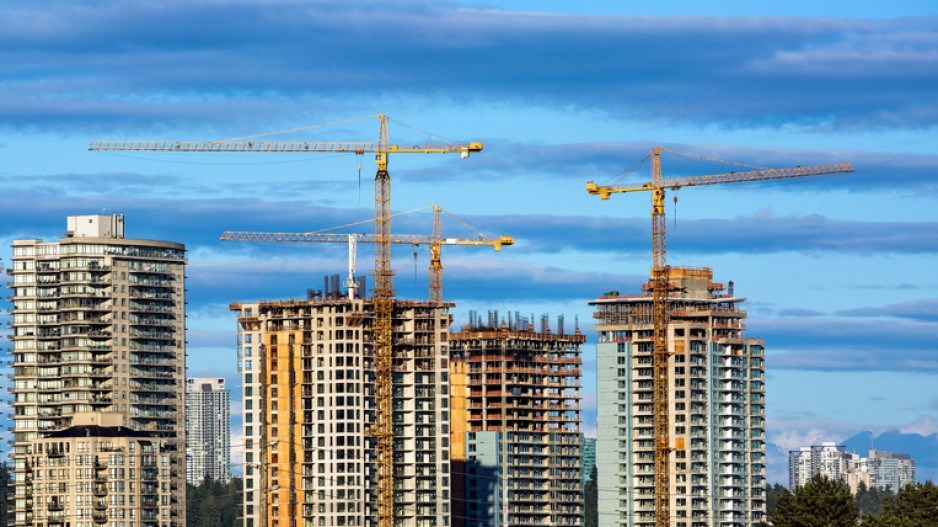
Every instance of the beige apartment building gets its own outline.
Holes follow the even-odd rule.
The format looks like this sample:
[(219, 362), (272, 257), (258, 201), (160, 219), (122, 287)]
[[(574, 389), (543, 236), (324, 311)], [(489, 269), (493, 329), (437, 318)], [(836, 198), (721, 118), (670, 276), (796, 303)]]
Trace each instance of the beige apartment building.
[(116, 413), (79, 413), (74, 415), (71, 426), (50, 433), (33, 442), (32, 453), (26, 458), (27, 500), (32, 502), (31, 522), (36, 525), (75, 527), (98, 527), (105, 526), (124, 527), (178, 524), (180, 511), (170, 505), (185, 506), (179, 501), (178, 482), (172, 475), (174, 465), (165, 450), (167, 441), (150, 433), (131, 429), (122, 425), (124, 418)]
[[(109, 521), (124, 521), (127, 527), (182, 527), (185, 523), (185, 446), (184, 393), (185, 351), (185, 247), (179, 243), (124, 238), (124, 216), (116, 215), (68, 216), (66, 236), (56, 241), (30, 239), (14, 240), (10, 288), (13, 306), (12, 345), (14, 388), (13, 458), (14, 466), (13, 527), (53, 527), (45, 512), (57, 512), (52, 518), (63, 519), (67, 527), (86, 522), (66, 510), (48, 511), (48, 503), (37, 501), (33, 460), (52, 461), (47, 454), (48, 438), (76, 427), (74, 415), (91, 412), (120, 414), (124, 430), (134, 431), (130, 439), (139, 440), (138, 433), (148, 433), (152, 445), (159, 445), (159, 458), (168, 462), (160, 471), (174, 487), (174, 500), (160, 500), (155, 513), (144, 511), (141, 500), (134, 499), (137, 510), (131, 519), (130, 493), (125, 495), (124, 518), (109, 516)], [(78, 485), (62, 484), (63, 503), (76, 503)], [(108, 499), (130, 491), (119, 486), (110, 491)]]
[[(231, 304), (238, 318), (238, 358), (244, 396), (244, 527), (365, 527), (375, 525), (374, 439), (370, 432), (374, 421), (374, 309), (370, 299), (321, 298)], [(395, 526), (408, 527), (446, 527), (450, 525), (449, 420), (449, 304), (434, 306), (428, 302), (394, 301), (393, 320), (393, 370)]]

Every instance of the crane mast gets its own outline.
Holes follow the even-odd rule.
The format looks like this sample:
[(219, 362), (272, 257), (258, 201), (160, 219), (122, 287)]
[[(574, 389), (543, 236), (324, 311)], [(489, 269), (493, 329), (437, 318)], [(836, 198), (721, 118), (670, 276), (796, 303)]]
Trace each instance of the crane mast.
[(667, 333), (669, 320), (668, 309), (669, 270), (667, 265), (666, 246), (665, 189), (660, 187), (661, 178), (660, 149), (655, 147), (652, 158), (652, 184), (656, 186), (652, 192), (652, 254), (653, 260), (651, 273), (653, 320), (653, 412), (655, 484), (655, 514), (660, 526), (669, 524), (660, 522), (665, 518), (670, 519), (670, 478), (669, 461), (671, 448), (669, 432), (669, 378), (668, 361), (669, 355)]
[(440, 208), (437, 204), (433, 206), (434, 217), (433, 228), (431, 236), (430, 251), (429, 284), (429, 297), (430, 301), (433, 305), (438, 306), (442, 303), (443, 269), (441, 258), (441, 248), (442, 232), (440, 213)]
[[(662, 151), (690, 157), (700, 157), (655, 147), (650, 151), (651, 165), (651, 181), (640, 185), (622, 186), (601, 186), (591, 181), (587, 182), (586, 187), (588, 193), (606, 201), (615, 193), (642, 191), (651, 191), (652, 255), (651, 275), (653, 332), (653, 401), (655, 520), (656, 527), (668, 527), (670, 523), (670, 454), (672, 450), (670, 431), (669, 362), (670, 354), (668, 341), (670, 278), (670, 270), (667, 264), (665, 203), (665, 189), (676, 190), (686, 186), (696, 186), (782, 179), (853, 172), (853, 167), (848, 163), (831, 164), (775, 169), (762, 169), (750, 171), (663, 179), (660, 157)], [(682, 441), (677, 441), (677, 448), (684, 448)]]

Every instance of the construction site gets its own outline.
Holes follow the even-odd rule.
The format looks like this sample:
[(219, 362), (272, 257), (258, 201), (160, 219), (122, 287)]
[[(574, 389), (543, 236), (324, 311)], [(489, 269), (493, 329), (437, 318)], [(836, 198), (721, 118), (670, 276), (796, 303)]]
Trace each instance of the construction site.
[[(441, 246), (458, 245), (500, 250), (515, 243), (512, 235), (445, 237), (441, 228), (441, 207), (434, 204), (431, 234), (392, 234), (391, 183), (387, 161), (396, 154), (458, 154), (464, 158), (483, 149), (481, 142), (398, 146), (388, 141), (386, 116), (378, 114), (378, 142), (347, 143), (251, 141), (183, 142), (96, 141), (89, 149), (131, 151), (278, 153), (374, 153), (377, 170), (374, 189), (374, 234), (227, 231), (221, 239), (240, 242), (348, 244), (348, 277), (327, 276), (321, 289), (307, 289), (305, 298), (235, 301), (229, 306), (237, 321), (237, 364), (243, 392), (244, 461), (242, 513), (245, 527), (578, 527), (585, 524), (582, 403), (583, 346), (588, 340), (576, 319), (568, 332), (564, 320), (489, 311), (487, 319), (470, 310), (466, 322), (454, 320), (455, 302), (444, 298)], [(666, 252), (665, 192), (686, 187), (794, 178), (851, 172), (850, 164), (752, 170), (665, 179), (662, 174), (662, 152), (706, 161), (720, 161), (657, 147), (625, 174), (609, 184), (586, 183), (587, 192), (604, 200), (621, 193), (651, 192), (651, 271), (642, 292), (608, 291), (593, 300), (597, 346), (597, 420), (598, 524), (604, 527), (750, 527), (765, 520), (765, 345), (745, 334), (745, 312), (732, 284), (715, 283), (712, 268), (669, 266)], [(396, 297), (391, 253), (392, 245), (428, 246), (430, 250), (427, 299), (415, 300)], [(28, 441), (39, 440), (34, 420), (18, 419), (18, 469), (41, 465)], [(357, 245), (370, 243), (374, 247), (373, 288), (357, 270)], [(651, 177), (647, 183), (622, 185), (622, 179), (649, 160)], [(25, 313), (15, 327), (24, 342), (36, 332)], [(43, 524), (27, 521), (25, 487), (17, 484), (24, 527)], [(161, 527), (183, 527), (168, 512)], [(24, 263), (22, 284), (33, 272)], [(16, 296), (36, 294), (25, 286)]]

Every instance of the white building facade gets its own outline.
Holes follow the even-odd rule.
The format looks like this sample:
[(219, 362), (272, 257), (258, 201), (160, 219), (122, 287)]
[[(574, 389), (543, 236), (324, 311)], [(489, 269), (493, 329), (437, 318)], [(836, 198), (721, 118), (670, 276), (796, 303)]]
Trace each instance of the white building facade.
[(231, 449), (230, 428), (230, 392), (226, 387), (224, 378), (188, 378), (186, 388), (186, 455), (187, 459), (186, 472), (187, 482), (197, 486), (207, 479), (225, 483), (230, 480), (230, 453)]

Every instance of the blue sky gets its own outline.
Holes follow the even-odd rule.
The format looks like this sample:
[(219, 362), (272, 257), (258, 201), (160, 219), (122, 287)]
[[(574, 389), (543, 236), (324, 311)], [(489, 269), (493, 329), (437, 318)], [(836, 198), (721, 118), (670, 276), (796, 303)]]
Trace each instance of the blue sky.
[[(938, 278), (934, 273), (938, 241), (938, 22), (932, 2), (498, 2), (178, 1), (3, 3), (0, 16), (0, 258), (9, 263), (9, 241), (22, 237), (59, 238), (69, 213), (125, 212), (128, 236), (182, 241), (189, 249), (190, 366), (192, 373), (235, 376), (232, 301), (301, 296), (322, 284), (320, 275), (345, 272), (345, 248), (338, 246), (249, 245), (216, 241), (226, 229), (307, 231), (370, 218), (374, 167), (369, 157), (314, 155), (206, 155), (87, 152), (91, 139), (223, 139), (296, 128), (381, 112), (392, 116), (391, 142), (418, 144), (442, 138), (485, 141), (485, 150), (465, 161), (455, 156), (392, 156), (393, 208), (402, 212), (435, 203), (489, 234), (512, 234), (520, 243), (502, 251), (444, 247), (445, 296), (455, 301), (457, 329), (470, 309), (563, 314), (590, 335), (586, 370), (594, 369), (593, 322), (587, 302), (605, 290), (637, 291), (649, 268), (649, 197), (623, 194), (603, 203), (583, 191), (586, 180), (612, 181), (656, 145), (759, 166), (789, 166), (850, 160), (857, 173), (801, 180), (687, 189), (668, 202), (670, 263), (713, 267), (717, 281), (732, 281), (747, 301), (749, 333), (767, 341), (769, 438), (777, 452), (809, 442), (844, 439), (862, 430), (938, 434)], [(394, 250), (398, 295), (422, 298), (426, 293), (427, 248)], [(378, 126), (373, 120), (282, 135), (283, 139), (374, 140)], [(735, 168), (666, 156), (662, 163), (666, 177), (728, 171)], [(394, 219), (395, 232), (429, 233), (431, 217), (426, 211)], [(769, 480), (785, 481), (781, 458), (773, 456)], [(447, 217), (443, 232), (457, 237), (472, 234)], [(586, 407), (594, 407), (592, 371), (585, 380)], [(359, 252), (362, 272), (370, 270), (371, 249)], [(646, 165), (630, 181), (648, 178)], [(590, 410), (584, 429), (596, 429)]]

